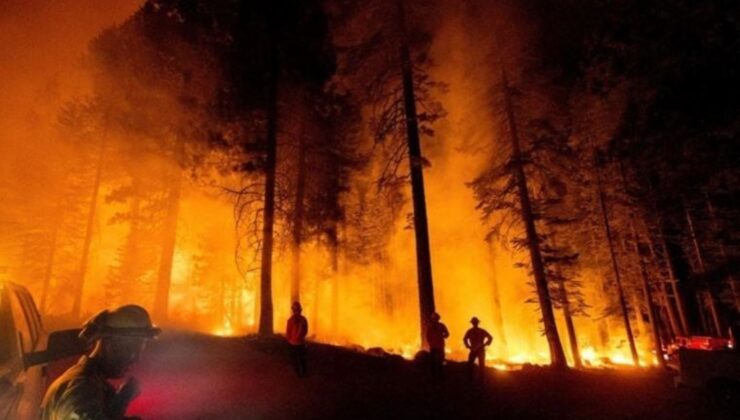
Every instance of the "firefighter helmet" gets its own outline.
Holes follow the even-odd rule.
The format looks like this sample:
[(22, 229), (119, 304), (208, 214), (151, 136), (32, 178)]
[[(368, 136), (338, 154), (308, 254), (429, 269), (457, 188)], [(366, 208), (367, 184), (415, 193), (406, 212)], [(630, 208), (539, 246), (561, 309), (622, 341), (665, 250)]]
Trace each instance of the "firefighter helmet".
[(112, 311), (104, 310), (100, 312), (85, 323), (80, 332), (79, 336), (89, 342), (105, 337), (126, 337), (153, 338), (159, 334), (161, 330), (153, 325), (147, 311), (143, 308), (137, 305), (124, 305)]

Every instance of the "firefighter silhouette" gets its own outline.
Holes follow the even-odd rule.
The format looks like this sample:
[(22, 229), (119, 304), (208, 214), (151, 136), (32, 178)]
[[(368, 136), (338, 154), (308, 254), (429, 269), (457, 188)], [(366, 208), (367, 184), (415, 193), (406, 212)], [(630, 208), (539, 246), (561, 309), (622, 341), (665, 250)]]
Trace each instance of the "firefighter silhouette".
[(464, 344), (469, 350), (468, 362), (468, 367), (471, 379), (473, 374), (476, 360), (478, 361), (478, 365), (481, 379), (482, 378), (485, 366), (485, 353), (486, 347), (492, 343), (493, 338), (489, 332), (479, 327), (480, 320), (475, 316), (470, 320), (472, 327), (465, 333), (463, 340)]
[(146, 310), (136, 305), (126, 305), (112, 311), (104, 310), (86, 322), (79, 335), (92, 345), (92, 350), (51, 384), (43, 400), (41, 418), (45, 420), (132, 419), (125, 416), (128, 406), (139, 394), (138, 380), (130, 377), (119, 389), (115, 389), (107, 380), (123, 378), (130, 367), (138, 360), (146, 342), (159, 334), (160, 330), (154, 327)]
[(431, 373), (434, 378), (441, 379), (443, 376), (443, 366), (445, 358), (445, 340), (450, 336), (447, 328), (444, 324), (440, 322), (440, 315), (435, 312), (430, 317), (426, 330), (426, 338), (429, 346), (430, 354)]

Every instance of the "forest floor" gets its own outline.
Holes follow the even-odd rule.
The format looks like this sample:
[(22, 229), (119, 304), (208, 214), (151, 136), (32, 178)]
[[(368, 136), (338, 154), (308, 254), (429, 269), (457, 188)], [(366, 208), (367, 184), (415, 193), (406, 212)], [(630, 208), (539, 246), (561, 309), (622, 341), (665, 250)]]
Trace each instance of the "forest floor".
[(722, 404), (707, 391), (673, 387), (673, 375), (656, 369), (644, 370), (631, 369), (554, 372), (546, 368), (531, 367), (516, 371), (487, 370), (485, 386), (470, 384), (463, 363), (450, 362), (445, 367), (445, 380), (440, 383), (432, 381), (426, 368), (398, 357), (377, 356), (323, 344), (309, 344), (309, 371), (307, 377), (299, 378), (294, 375), (289, 362), (286, 345), (281, 339), (258, 339), (254, 337), (225, 338), (193, 334), (169, 333), (151, 343), (133, 374), (140, 380), (142, 393), (130, 408), (129, 415), (137, 414), (146, 419), (204, 419), (377, 418), (400, 419), (416, 418), (627, 419), (637, 418), (664, 419), (707, 419), (738, 418), (726, 404)]

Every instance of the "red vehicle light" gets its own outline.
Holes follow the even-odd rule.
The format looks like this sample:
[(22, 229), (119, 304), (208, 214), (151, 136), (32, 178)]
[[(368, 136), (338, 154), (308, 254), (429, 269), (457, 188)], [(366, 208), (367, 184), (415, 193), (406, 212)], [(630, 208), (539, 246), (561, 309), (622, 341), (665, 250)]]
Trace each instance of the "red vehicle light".
[(728, 339), (715, 337), (701, 336), (692, 336), (690, 337), (677, 337), (675, 343), (676, 347), (695, 350), (718, 351), (731, 348), (731, 341)]

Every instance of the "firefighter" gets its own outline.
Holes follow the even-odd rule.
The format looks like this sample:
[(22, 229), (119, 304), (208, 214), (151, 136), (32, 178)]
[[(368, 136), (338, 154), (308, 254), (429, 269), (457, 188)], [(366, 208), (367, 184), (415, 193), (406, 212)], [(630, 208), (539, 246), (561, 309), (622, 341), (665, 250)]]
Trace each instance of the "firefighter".
[(430, 352), (431, 372), (433, 377), (437, 379), (442, 379), (443, 375), (443, 366), (445, 358), (445, 340), (450, 336), (447, 328), (444, 324), (440, 322), (440, 315), (434, 311), (430, 317), (426, 330), (426, 338), (429, 346)]
[(475, 316), (470, 319), (472, 326), (465, 334), (463, 340), (465, 347), (469, 349), (468, 366), (470, 376), (472, 380), (476, 358), (478, 362), (481, 379), (483, 375), (485, 364), (485, 348), (491, 344), (493, 340), (493, 338), (487, 330), (478, 327), (480, 320)]
[(302, 314), (302, 308), (300, 302), (294, 302), (291, 307), (293, 315), (288, 319), (286, 329), (286, 338), (288, 342), (290, 350), (290, 355), (295, 373), (300, 377), (305, 377), (307, 368), (307, 358), (306, 343), (305, 339), (308, 332), (308, 321)]
[(85, 323), (80, 333), (80, 337), (89, 343), (92, 350), (50, 385), (42, 403), (42, 420), (95, 419), (133, 419), (125, 416), (128, 406), (139, 394), (138, 381), (130, 376), (118, 390), (108, 383), (109, 379), (122, 379), (130, 367), (138, 360), (146, 342), (159, 334), (160, 330), (154, 327), (146, 310), (138, 305), (126, 305), (112, 311), (104, 310)]

